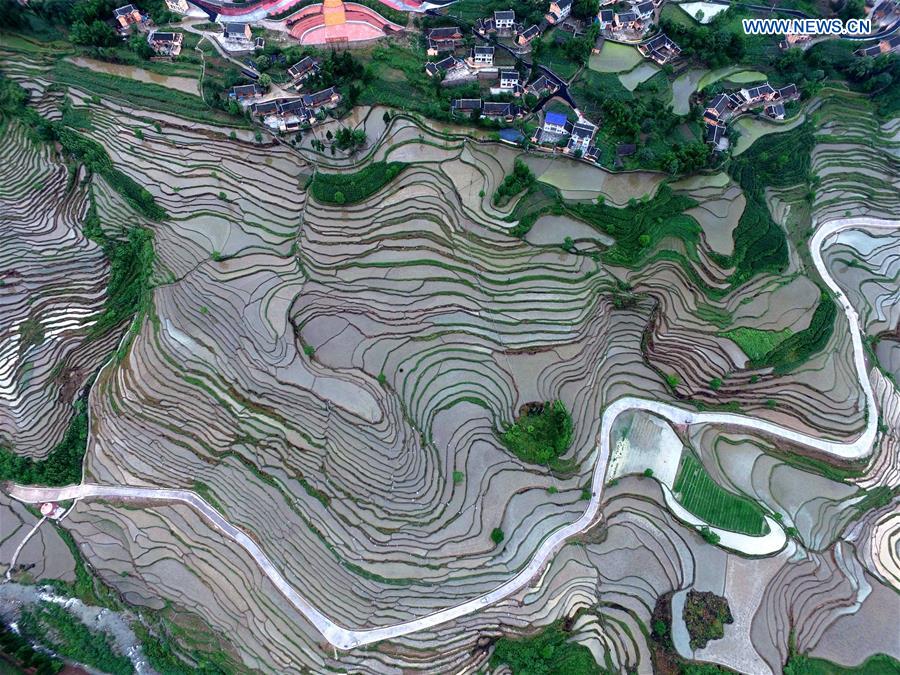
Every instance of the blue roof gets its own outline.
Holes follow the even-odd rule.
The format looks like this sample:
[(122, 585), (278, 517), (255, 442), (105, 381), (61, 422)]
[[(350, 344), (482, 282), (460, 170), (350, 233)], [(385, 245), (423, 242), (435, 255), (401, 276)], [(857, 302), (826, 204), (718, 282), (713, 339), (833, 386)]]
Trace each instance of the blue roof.
[(564, 114), (560, 113), (552, 112), (548, 112), (545, 116), (545, 123), (549, 123), (555, 125), (563, 126), (567, 123), (567, 118)]

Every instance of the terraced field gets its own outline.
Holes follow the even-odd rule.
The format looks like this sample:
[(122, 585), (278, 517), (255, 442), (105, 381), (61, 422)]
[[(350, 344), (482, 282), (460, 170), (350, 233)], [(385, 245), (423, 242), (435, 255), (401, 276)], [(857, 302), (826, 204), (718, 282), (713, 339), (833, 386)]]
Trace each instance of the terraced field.
[[(66, 186), (67, 171), (50, 146), (33, 143), (15, 123), (5, 122), (3, 151), (14, 166), (4, 179), (3, 204), (20, 204), (22, 239), (36, 236), (34, 192), (56, 206), (50, 230), (72, 250), (64, 285), (40, 274), (28, 296), (72, 295), (97, 314), (104, 303), (104, 255), (80, 231), (92, 199), (101, 231), (112, 238), (139, 225), (153, 233), (152, 306), (90, 388), (85, 484), (60, 491), (17, 492), (25, 500), (77, 498), (63, 522), (90, 568), (129, 605), (187, 626), (248, 671), (452, 672), (484, 668), (497, 637), (521, 635), (568, 618), (567, 638), (613, 670), (650, 670), (649, 624), (659, 596), (692, 587), (728, 595), (736, 623), (697, 657), (747, 672), (781, 672), (793, 629), (800, 650), (834, 658), (828, 637), (846, 629), (858, 638), (855, 655), (898, 651), (875, 622), (895, 597), (896, 553), (889, 546), (898, 525), (889, 500), (861, 514), (853, 505), (882, 500), (887, 466), (896, 455), (897, 395), (876, 369), (869, 377), (854, 307), (865, 333), (887, 319), (868, 308), (889, 307), (872, 279), (896, 279), (889, 223), (859, 221), (846, 230), (825, 199), (809, 206), (823, 227), (808, 245), (815, 259), (808, 269), (793, 249), (783, 270), (768, 270), (735, 284), (727, 261), (741, 245), (734, 237), (750, 199), (730, 175), (660, 187), (665, 177), (649, 174), (614, 176), (564, 160), (530, 160), (544, 185), (568, 185), (570, 200), (602, 194), (618, 207), (644, 194), (691, 206), (632, 258), (607, 255), (630, 234), (567, 216), (596, 250), (563, 250), (560, 242), (513, 237), (517, 199), (498, 210), (490, 201), (519, 152), (472, 140), (456, 129), (432, 129), (401, 113), (385, 124), (381, 108), (357, 113), (369, 143), (357, 157), (321, 154), (238, 131), (93, 96), (72, 83), (66, 92), (72, 109), (91, 124), (78, 132), (105, 148), (116, 168), (148, 190), (165, 217), (145, 219), (100, 175)], [(760, 522), (720, 501), (708, 524), (744, 530), (715, 548), (667, 506), (667, 477), (638, 477), (640, 460), (625, 456), (613, 484), (604, 488), (615, 419), (638, 409), (645, 417), (630, 428), (631, 447), (647, 453), (693, 448), (706, 469), (702, 494), (740, 493), (774, 516)], [(839, 310), (826, 344), (790, 372), (755, 366), (726, 332), (743, 327), (798, 334), (810, 324), (821, 301), (820, 282), (831, 290)], [(527, 402), (559, 400), (572, 417), (572, 439), (561, 470), (523, 462), (504, 448), (499, 435)], [(19, 60), (8, 72), (32, 92), (31, 105), (50, 119), (62, 117), (62, 97), (41, 63)], [(80, 322), (66, 339), (91, 374), (110, 356), (125, 328), (91, 341)], [(62, 436), (69, 402), (47, 395), (46, 384), (34, 389), (46, 443)], [(345, 175), (359, 189), (340, 199), (316, 199), (316, 172)], [(829, 135), (819, 127), (811, 164), (822, 177), (856, 191), (858, 183), (829, 173)], [(779, 226), (794, 216), (791, 184), (764, 194)], [(855, 250), (871, 265), (849, 286), (840, 271)], [(384, 185), (361, 172), (381, 161), (404, 164)], [(873, 186), (879, 208), (890, 209), (891, 195), (883, 181)], [(618, 226), (642, 207), (637, 203), (609, 220)], [(768, 559), (750, 561), (765, 533)], [(67, 561), (39, 576), (72, 572)], [(14, 447), (40, 458), (39, 443)], [(892, 425), (880, 432), (876, 404)], [(43, 357), (51, 368), (66, 356)], [(572, 213), (590, 214), (584, 201)]]

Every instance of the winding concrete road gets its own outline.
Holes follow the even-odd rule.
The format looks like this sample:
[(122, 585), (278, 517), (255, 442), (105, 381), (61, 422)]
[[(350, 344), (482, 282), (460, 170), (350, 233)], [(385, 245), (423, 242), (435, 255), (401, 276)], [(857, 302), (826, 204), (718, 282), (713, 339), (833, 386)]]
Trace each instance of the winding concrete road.
[(12, 497), (27, 503), (97, 498), (139, 500), (149, 502), (179, 502), (195, 508), (213, 527), (245, 549), (279, 590), (321, 633), (335, 647), (346, 650), (432, 628), (497, 603), (529, 585), (566, 541), (590, 528), (597, 521), (610, 449), (611, 430), (615, 419), (626, 410), (640, 410), (657, 415), (676, 425), (703, 424), (724, 425), (766, 435), (808, 448), (818, 453), (847, 460), (862, 459), (870, 453), (877, 432), (877, 416), (872, 389), (868, 379), (858, 315), (825, 266), (821, 253), (827, 241), (842, 230), (862, 227), (878, 229), (900, 230), (900, 222), (869, 218), (849, 218), (822, 224), (811, 240), (812, 259), (822, 278), (835, 295), (844, 311), (851, 335), (857, 379), (864, 393), (868, 412), (866, 429), (856, 440), (846, 443), (813, 437), (766, 421), (729, 413), (689, 411), (667, 403), (631, 397), (619, 398), (603, 411), (596, 464), (592, 484), (592, 497), (584, 514), (574, 522), (550, 534), (541, 544), (525, 567), (502, 585), (487, 593), (463, 603), (408, 622), (371, 629), (352, 629), (336, 624), (299, 594), (252, 539), (230, 523), (215, 509), (195, 493), (184, 490), (86, 484), (55, 488), (8, 485), (7, 490)]

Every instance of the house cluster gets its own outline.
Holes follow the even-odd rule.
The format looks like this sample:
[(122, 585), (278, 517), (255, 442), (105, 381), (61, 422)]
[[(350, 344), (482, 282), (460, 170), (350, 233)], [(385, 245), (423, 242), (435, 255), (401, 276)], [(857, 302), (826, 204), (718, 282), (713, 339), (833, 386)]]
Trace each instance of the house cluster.
[(167, 32), (154, 30), (150, 32), (147, 39), (149, 45), (158, 56), (165, 57), (175, 57), (179, 55), (182, 49), (183, 33)]
[(537, 37), (541, 34), (540, 26), (534, 25), (527, 27), (516, 21), (516, 16), (514, 10), (495, 11), (491, 17), (479, 18), (475, 25), (475, 31), (479, 36), (486, 38), (491, 36), (502, 37), (514, 37), (516, 44), (521, 47), (526, 47)]
[(860, 56), (876, 57), (885, 54), (896, 52), (900, 52), (900, 32), (890, 37), (884, 38), (875, 44), (868, 47), (858, 49), (855, 53)]
[(638, 50), (644, 57), (652, 60), (659, 65), (663, 65), (675, 59), (680, 55), (681, 51), (680, 47), (666, 35), (661, 33), (646, 41), (638, 45)]
[(587, 158), (595, 161), (599, 155), (599, 149), (592, 142), (597, 131), (597, 127), (585, 118), (580, 118), (576, 121), (571, 121), (564, 114), (555, 112), (546, 112), (542, 126), (537, 129), (532, 139), (533, 142), (543, 145), (562, 146), (564, 152)]
[(481, 99), (454, 99), (451, 104), (451, 111), (454, 115), (471, 116), (476, 114), (482, 119), (490, 119), (511, 122), (522, 116), (523, 112), (520, 106), (507, 102), (482, 101)]
[(323, 118), (326, 110), (334, 108), (340, 103), (341, 97), (334, 87), (296, 97), (284, 97), (264, 101), (260, 100), (265, 92), (256, 84), (234, 86), (229, 93), (230, 98), (250, 108), (251, 113), (265, 125), (275, 131), (287, 132), (296, 131), (305, 126), (314, 124), (317, 120)]
[(491, 45), (477, 45), (472, 47), (464, 59), (456, 56), (451, 53), (462, 45), (462, 34), (458, 28), (449, 27), (431, 29), (426, 36), (429, 56), (438, 56), (446, 52), (451, 52), (448, 56), (438, 60), (429, 61), (425, 63), (425, 71), (430, 77), (439, 78), (445, 83), (458, 83), (473, 79), (483, 70), (491, 71), (495, 68), (494, 63), (495, 47)]
[(619, 10), (622, 4), (616, 0), (601, 0), (600, 7), (597, 17), (602, 33), (607, 37), (618, 39), (635, 39), (644, 34), (655, 22), (657, 9), (663, 4), (663, 0), (632, 0), (625, 9)]
[(731, 92), (722, 92), (709, 101), (703, 115), (705, 126), (705, 140), (718, 149), (723, 141), (727, 122), (739, 115), (753, 108), (763, 107), (763, 114), (770, 119), (780, 120), (785, 118), (784, 102), (800, 97), (796, 86), (792, 83), (776, 90), (767, 82), (764, 84)]

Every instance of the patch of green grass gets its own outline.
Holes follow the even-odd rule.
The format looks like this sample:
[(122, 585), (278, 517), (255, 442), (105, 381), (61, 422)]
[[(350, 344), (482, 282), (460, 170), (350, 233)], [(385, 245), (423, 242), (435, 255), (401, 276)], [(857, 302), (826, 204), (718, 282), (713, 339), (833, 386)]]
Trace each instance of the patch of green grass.
[(571, 444), (573, 431), (571, 417), (561, 401), (557, 400), (552, 402), (532, 403), (525, 406), (525, 410), (514, 423), (507, 428), (500, 437), (504, 446), (521, 460), (527, 462), (553, 466), (561, 455), (565, 453)]
[(386, 162), (382, 161), (371, 164), (355, 173), (328, 173), (316, 172), (309, 186), (311, 192), (316, 200), (323, 203), (336, 204), (345, 204), (358, 202), (372, 195), (392, 180), (406, 168), (408, 164), (401, 162)]
[(558, 673), (568, 675), (599, 675), (602, 670), (587, 647), (569, 641), (569, 637), (562, 629), (561, 622), (550, 625), (540, 633), (528, 638), (518, 639), (502, 638), (497, 642), (490, 660), (490, 667), (494, 670), (505, 663), (515, 674), (530, 675), (548, 675)]
[(735, 342), (751, 361), (761, 360), (776, 347), (794, 333), (789, 329), (784, 329), (780, 331), (766, 330), (744, 327), (740, 327), (718, 334)]
[(673, 489), (679, 503), (690, 512), (715, 527), (752, 536), (761, 536), (769, 531), (762, 511), (753, 501), (727, 491), (714, 482), (701, 463), (691, 453), (685, 453)]

